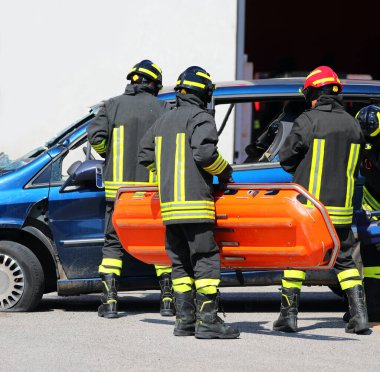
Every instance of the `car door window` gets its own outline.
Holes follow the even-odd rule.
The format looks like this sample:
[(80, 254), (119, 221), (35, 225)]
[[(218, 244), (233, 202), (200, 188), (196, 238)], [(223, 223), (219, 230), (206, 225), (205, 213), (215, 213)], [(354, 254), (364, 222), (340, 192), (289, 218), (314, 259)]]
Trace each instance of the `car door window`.
[[(61, 183), (67, 180), (67, 179), (80, 164), (86, 160), (86, 152), (89, 145), (88, 141), (84, 137), (83, 139), (74, 144), (67, 152), (54, 161), (52, 168), (52, 175), (51, 179), (52, 183)], [(91, 159), (101, 160), (102, 158), (91, 148)]]
[[(278, 152), (284, 141), (284, 137), (289, 133), (294, 119), (305, 110), (306, 107), (304, 99), (289, 101), (287, 97), (274, 99), (261, 99), (256, 97), (249, 100), (245, 98), (245, 102), (240, 102), (235, 98), (229, 102), (220, 104), (216, 101), (215, 112), (216, 110), (216, 119), (219, 130), (224, 129), (220, 135), (219, 146), (223, 149), (232, 149), (229, 160), (235, 164), (252, 164), (266, 162), (274, 162), (278, 161)], [(224, 119), (230, 114), (227, 121)]]

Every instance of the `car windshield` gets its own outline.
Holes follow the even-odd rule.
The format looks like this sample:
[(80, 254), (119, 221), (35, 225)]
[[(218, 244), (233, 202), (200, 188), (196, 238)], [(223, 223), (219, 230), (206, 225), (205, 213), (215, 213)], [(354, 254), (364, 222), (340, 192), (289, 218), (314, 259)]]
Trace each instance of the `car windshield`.
[(19, 169), (34, 159), (46, 150), (46, 147), (39, 147), (35, 149), (22, 156), (15, 160), (8, 160), (3, 162), (0, 166), (0, 174), (2, 174)]
[(67, 137), (68, 135), (74, 131), (89, 119), (94, 116), (94, 114), (92, 110), (91, 113), (87, 115), (78, 121), (73, 124), (70, 125), (63, 130), (57, 133), (55, 136), (45, 143), (45, 147), (50, 148), (54, 145), (58, 143), (63, 139)]
[(19, 169), (37, 157), (41, 154), (46, 150), (63, 141), (69, 135), (95, 115), (98, 110), (98, 106), (92, 106), (90, 113), (85, 116), (78, 121), (70, 125), (63, 130), (57, 133), (55, 136), (45, 143), (45, 145), (37, 148), (20, 157), (15, 160), (10, 160), (5, 154), (1, 153), (2, 155), (0, 163), (0, 174), (4, 174)]

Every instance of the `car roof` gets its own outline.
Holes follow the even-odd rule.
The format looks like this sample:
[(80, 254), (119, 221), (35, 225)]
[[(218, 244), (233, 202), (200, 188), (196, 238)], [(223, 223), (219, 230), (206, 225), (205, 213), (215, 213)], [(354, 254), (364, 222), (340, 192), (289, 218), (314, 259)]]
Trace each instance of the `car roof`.
[[(261, 94), (265, 95), (270, 94), (298, 95), (304, 84), (305, 78), (275, 78), (248, 80), (240, 80), (216, 82), (216, 88), (214, 92), (214, 97), (222, 96), (245, 95), (250, 95)], [(380, 100), (380, 80), (350, 79), (342, 79), (341, 82), (343, 86), (342, 95), (379, 95)], [(159, 96), (162, 99), (173, 99), (175, 95), (174, 86), (165, 88)]]

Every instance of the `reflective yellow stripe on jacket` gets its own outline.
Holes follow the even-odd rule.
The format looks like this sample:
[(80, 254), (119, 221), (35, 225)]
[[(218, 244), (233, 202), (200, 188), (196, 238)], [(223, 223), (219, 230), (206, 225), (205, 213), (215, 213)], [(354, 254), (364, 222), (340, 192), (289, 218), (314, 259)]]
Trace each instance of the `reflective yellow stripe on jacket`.
[(169, 202), (161, 203), (161, 212), (163, 221), (175, 220), (188, 219), (215, 219), (215, 207), (213, 201), (185, 201), (181, 202)]
[(310, 172), (309, 186), (308, 191), (314, 196), (318, 199), (320, 198), (320, 193), (322, 176), (323, 168), (324, 157), (325, 143), (325, 139), (314, 139), (313, 143), (313, 147), (312, 160)]
[(113, 180), (117, 182), (122, 182), (123, 178), (123, 171), (124, 149), (124, 126), (120, 126), (119, 128), (114, 128), (113, 131)]
[(176, 137), (175, 165), (174, 176), (174, 201), (185, 201), (185, 133), (178, 133)]
[[(345, 202), (345, 206), (331, 206), (325, 205), (333, 224), (338, 225), (352, 224), (353, 210), (352, 202), (354, 190), (354, 175), (358, 160), (360, 148), (360, 144), (351, 144), (349, 156), (346, 173), (347, 177), (347, 181)], [(308, 191), (318, 199), (320, 199), (321, 189), (321, 185), (323, 170), (325, 150), (325, 139), (314, 139), (313, 146), (312, 160), (310, 174), (309, 186)], [(307, 206), (311, 207), (311, 202), (307, 201)]]

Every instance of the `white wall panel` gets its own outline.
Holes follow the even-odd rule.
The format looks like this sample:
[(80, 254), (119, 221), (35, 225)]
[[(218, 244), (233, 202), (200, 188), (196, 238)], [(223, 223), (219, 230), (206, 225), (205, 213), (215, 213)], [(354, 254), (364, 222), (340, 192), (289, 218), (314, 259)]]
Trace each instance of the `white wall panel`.
[[(179, 73), (190, 65), (200, 65), (209, 71), (214, 80), (235, 80), (236, 63), (237, 0), (164, 0), (158, 1), (138, 0), (65, 0), (22, 0), (16, 1), (0, 0), (0, 150), (14, 158), (40, 145), (64, 127), (87, 113), (89, 106), (99, 101), (122, 93), (126, 83), (125, 77), (130, 68), (141, 59), (149, 58), (162, 67), (164, 74), (164, 85), (173, 85)], [(227, 139), (223, 146), (233, 146), (233, 137)]]

